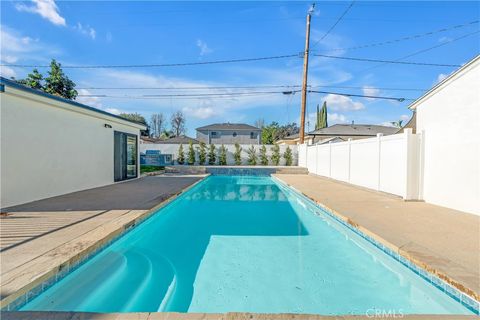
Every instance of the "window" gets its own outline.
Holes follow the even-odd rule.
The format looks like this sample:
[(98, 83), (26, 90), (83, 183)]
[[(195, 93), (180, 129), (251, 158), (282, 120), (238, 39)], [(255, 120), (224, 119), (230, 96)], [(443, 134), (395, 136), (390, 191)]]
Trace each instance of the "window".
[(218, 136), (217, 135), (217, 132), (211, 132), (211, 136), (214, 137)]
[(250, 135), (250, 139), (255, 139), (256, 138), (256, 134), (253, 132), (251, 132)]
[(237, 135), (237, 133), (235, 132), (233, 132), (233, 137), (236, 137)]

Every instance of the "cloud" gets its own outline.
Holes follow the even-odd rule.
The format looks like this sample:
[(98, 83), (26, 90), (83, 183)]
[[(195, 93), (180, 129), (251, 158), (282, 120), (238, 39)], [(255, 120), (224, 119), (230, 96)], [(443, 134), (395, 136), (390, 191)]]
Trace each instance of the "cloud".
[(78, 89), (77, 91), (79, 95), (75, 100), (79, 102), (89, 106), (101, 109), (103, 108), (103, 105), (99, 97), (94, 97), (88, 96), (94, 94), (88, 90), (84, 89)]
[(197, 47), (200, 49), (200, 56), (203, 56), (213, 52), (213, 50), (212, 49), (208, 47), (207, 43), (200, 39), (199, 38), (196, 42)]
[(193, 117), (199, 119), (206, 119), (214, 117), (219, 115), (219, 114), (218, 110), (215, 110), (214, 107), (210, 106), (204, 106), (202, 107), (193, 108), (191, 107), (185, 107), (181, 110), (186, 114), (187, 117)]
[(378, 125), (389, 127), (395, 127), (393, 123), (392, 124), (393, 120), (392, 122), (386, 121), (388, 122), (383, 122)]
[(113, 39), (112, 33), (109, 31), (106, 33), (106, 37), (105, 38), (107, 43), (111, 43)]
[(105, 108), (104, 110), (107, 112), (111, 113), (115, 115), (118, 115), (123, 112), (116, 108)]
[(2, 61), (6, 62), (7, 63), (14, 63), (18, 61), (18, 57), (14, 56), (7, 55), (3, 55), (2, 57)]
[(438, 75), (436, 81), (436, 83), (440, 83), (441, 82), (449, 76), (446, 74), (441, 73), (441, 74)]
[(33, 0), (33, 5), (28, 5), (20, 3), (15, 6), (18, 11), (22, 11), (27, 12), (34, 13), (39, 15), (45, 19), (56, 25), (62, 26), (66, 26), (66, 20), (59, 14), (59, 10), (54, 0)]
[(327, 107), (331, 110), (338, 111), (355, 111), (360, 110), (365, 108), (365, 106), (360, 102), (356, 102), (354, 101), (349, 97), (337, 95), (329, 94), (324, 97), (324, 101), (328, 102), (327, 103)]
[(345, 115), (336, 113), (330, 113), (332, 114), (328, 114), (327, 119), (329, 123), (329, 125), (339, 123), (347, 123), (347, 119)]
[(444, 36), (440, 38), (439, 39), (438, 41), (442, 43), (443, 42), (447, 42), (452, 40), (452, 38)]
[(380, 90), (377, 88), (370, 86), (363, 86), (363, 94), (366, 95), (372, 96), (376, 96), (380, 94)]
[(404, 121), (404, 122), (410, 119), (411, 116), (409, 115), (404, 115), (406, 114), (402, 115), (401, 114), (400, 119)]
[(89, 26), (88, 25), (84, 26), (80, 23), (76, 23), (78, 24), (73, 28), (77, 30), (82, 34), (88, 36), (92, 39), (94, 40), (96, 37), (96, 33), (95, 29)]
[(0, 66), (0, 74), (2, 77), (9, 78), (16, 77), (17, 75), (15, 71), (11, 68), (6, 66)]

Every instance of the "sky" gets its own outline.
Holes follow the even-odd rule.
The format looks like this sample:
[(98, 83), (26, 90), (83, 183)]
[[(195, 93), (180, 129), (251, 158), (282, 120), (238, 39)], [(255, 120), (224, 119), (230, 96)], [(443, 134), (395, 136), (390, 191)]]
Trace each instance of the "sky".
[[(152, 113), (163, 113), (168, 120), (173, 112), (180, 110), (186, 115), (187, 134), (193, 136), (197, 127), (213, 123), (224, 122), (253, 124), (259, 117), (267, 123), (274, 121), (281, 123), (300, 122), (300, 93), (283, 95), (282, 91), (295, 91), (302, 82), (303, 59), (299, 55), (305, 47), (305, 19), (311, 2), (247, 1), (176, 2), (153, 1), (67, 1), (37, 0), (31, 2), (1, 1), (1, 74), (5, 77), (24, 78), (32, 67), (15, 67), (10, 65), (48, 65), (52, 58), (67, 66), (118, 66), (109, 68), (64, 68), (65, 73), (77, 84), (77, 101), (112, 113), (137, 112), (149, 119)], [(336, 1), (322, 1), (316, 3), (311, 22), (311, 51), (308, 78), (311, 90), (365, 95), (415, 99), (459, 67), (390, 64), (319, 57), (314, 54), (332, 55), (339, 57), (405, 61), (427, 63), (462, 65), (480, 53), (479, 23), (480, 2), (391, 1)], [(329, 123), (388, 124), (392, 121), (408, 120), (411, 115), (408, 106), (412, 101), (398, 101), (336, 95), (329, 93), (309, 93), (307, 100), (307, 130), (313, 130), (316, 106), (327, 101)], [(186, 63), (289, 55), (298, 56), (271, 60), (185, 66), (125, 68), (121, 65)], [(238, 93), (244, 95), (228, 96), (170, 96), (177, 95)], [(226, 87), (248, 87), (250, 88), (184, 89), (194, 87)], [(152, 97), (147, 95), (171, 95), (166, 97)], [(43, 74), (48, 69), (38, 68)]]

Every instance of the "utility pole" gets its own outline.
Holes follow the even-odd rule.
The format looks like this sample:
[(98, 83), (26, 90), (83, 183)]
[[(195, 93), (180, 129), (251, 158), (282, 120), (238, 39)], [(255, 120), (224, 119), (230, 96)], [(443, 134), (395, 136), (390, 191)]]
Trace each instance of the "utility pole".
[(310, 29), (311, 15), (314, 11), (315, 3), (313, 3), (309, 10), (307, 15), (306, 26), (306, 38), (304, 55), (303, 74), (302, 94), (301, 99), (301, 104), (300, 131), (299, 136), (300, 140), (300, 144), (304, 144), (305, 126), (305, 118), (306, 106), (307, 92), (308, 70), (309, 51), (310, 33)]

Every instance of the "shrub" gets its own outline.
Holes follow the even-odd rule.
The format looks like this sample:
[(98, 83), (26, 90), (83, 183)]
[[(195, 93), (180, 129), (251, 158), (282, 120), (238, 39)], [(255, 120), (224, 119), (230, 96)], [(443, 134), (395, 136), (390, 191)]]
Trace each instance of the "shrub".
[(266, 153), (266, 146), (264, 145), (262, 145), (260, 149), (260, 164), (265, 166), (268, 165), (269, 161), (269, 160)]
[(210, 165), (214, 165), (216, 163), (216, 159), (215, 146), (214, 144), (210, 144), (208, 156), (208, 164)]
[(194, 165), (195, 163), (195, 152), (192, 141), (189, 144), (189, 148), (187, 156), (187, 161), (188, 165)]
[(218, 163), (220, 165), (226, 165), (227, 163), (227, 148), (222, 144), (220, 148), (219, 147), (219, 151), (218, 158), (219, 156)]
[(206, 149), (206, 145), (204, 142), (200, 142), (198, 149), (198, 161), (200, 165), (204, 165), (206, 162), (207, 154)]
[(183, 165), (185, 161), (185, 157), (183, 149), (183, 145), (181, 143), (178, 151), (177, 162), (178, 164)]
[(290, 148), (291, 147), (287, 147), (287, 149), (285, 151), (283, 156), (285, 160), (285, 165), (287, 166), (291, 166), (293, 161), (293, 157), (292, 152)]
[(234, 160), (236, 165), (241, 165), (242, 163), (241, 155), (242, 151), (242, 147), (237, 143), (235, 143), (235, 151), (233, 157), (234, 155)]
[(273, 165), (278, 166), (280, 161), (281, 156), (280, 155), (280, 147), (278, 145), (274, 145), (272, 148), (272, 152), (271, 159)]
[(257, 157), (255, 148), (253, 145), (247, 150), (248, 158), (247, 160), (249, 165), (256, 165), (257, 163)]

